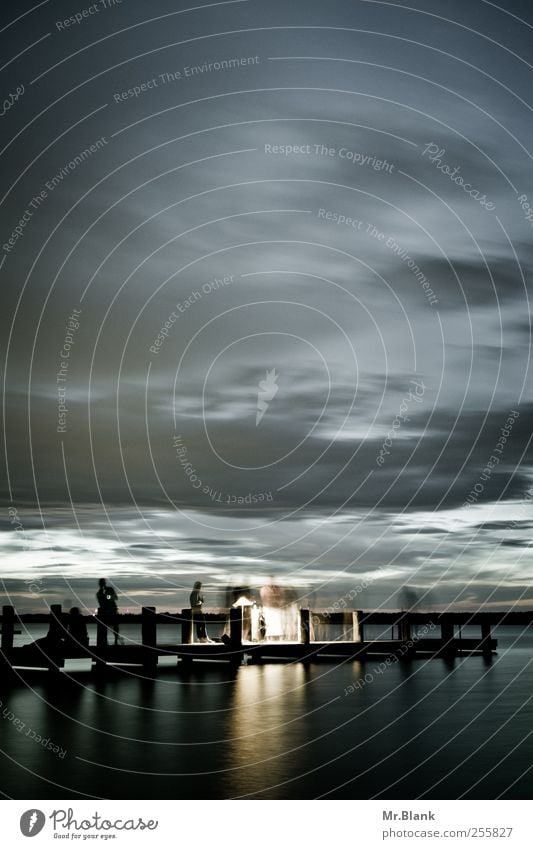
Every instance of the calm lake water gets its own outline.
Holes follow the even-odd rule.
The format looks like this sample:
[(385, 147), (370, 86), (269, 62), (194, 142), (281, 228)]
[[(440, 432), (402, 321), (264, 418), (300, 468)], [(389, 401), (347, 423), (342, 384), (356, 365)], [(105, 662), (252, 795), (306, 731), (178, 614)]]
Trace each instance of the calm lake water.
[[(496, 631), (499, 651), (492, 659), (470, 658), (418, 660), (394, 664), (379, 674), (380, 658), (350, 663), (275, 664), (242, 667), (233, 672), (225, 665), (195, 663), (191, 672), (184, 672), (173, 662), (165, 662), (151, 681), (134, 668), (100, 679), (71, 661), (57, 686), (46, 673), (25, 672), (15, 685), (0, 684), (2, 765), (0, 791), (12, 798), (259, 798), (268, 799), (347, 798), (530, 798), (533, 785), (533, 631), (507, 628)], [(43, 635), (37, 628), (30, 636)]]

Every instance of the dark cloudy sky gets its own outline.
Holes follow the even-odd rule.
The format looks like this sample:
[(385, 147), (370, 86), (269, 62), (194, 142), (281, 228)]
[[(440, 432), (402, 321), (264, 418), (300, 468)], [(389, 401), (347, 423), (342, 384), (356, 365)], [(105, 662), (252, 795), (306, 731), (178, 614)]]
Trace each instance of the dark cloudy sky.
[(529, 544), (533, 517), (529, 300), (533, 268), (532, 65), (533, 14), (528, 2), (425, 0), (412, 6), (374, 0), (250, 0), (192, 5), (171, 1), (11, 2), (2, 3), (1, 264), (4, 426), (1, 562), (4, 600), (34, 611), (52, 600), (92, 607), (98, 576), (115, 582), (124, 608), (151, 601), (164, 609), (184, 605), (192, 580), (206, 582), (208, 604), (218, 604), (220, 588), (237, 579), (259, 584), (272, 573), (324, 604), (366, 580), (357, 606), (396, 606), (402, 586), (414, 587), (426, 605), (533, 606)]

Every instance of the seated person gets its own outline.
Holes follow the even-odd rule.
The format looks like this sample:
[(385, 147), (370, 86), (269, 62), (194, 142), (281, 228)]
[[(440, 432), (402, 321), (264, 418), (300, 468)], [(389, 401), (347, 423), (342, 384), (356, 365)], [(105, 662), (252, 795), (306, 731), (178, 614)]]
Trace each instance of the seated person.
[(23, 646), (24, 649), (38, 649), (44, 653), (47, 657), (50, 653), (55, 654), (60, 653), (64, 650), (65, 644), (64, 638), (50, 628), (46, 636), (38, 639), (30, 643)]
[(78, 607), (73, 607), (70, 611), (69, 619), (67, 629), (67, 646), (73, 649), (76, 648), (88, 647), (89, 643), (89, 639), (87, 627)]

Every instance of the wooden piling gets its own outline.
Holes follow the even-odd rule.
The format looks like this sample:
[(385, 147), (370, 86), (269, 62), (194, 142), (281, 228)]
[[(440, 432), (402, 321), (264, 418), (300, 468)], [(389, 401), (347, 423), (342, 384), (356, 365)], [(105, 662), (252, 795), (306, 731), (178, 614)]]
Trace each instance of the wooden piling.
[(157, 642), (156, 607), (143, 607), (141, 614), (141, 627), (143, 651), (143, 665), (145, 669), (153, 669), (158, 665)]
[(441, 647), (438, 653), (446, 655), (455, 654), (454, 625), (453, 621), (449, 619), (441, 619), (440, 623), (441, 631)]
[(363, 616), (363, 611), (353, 611), (357, 616), (359, 636), (359, 640), (363, 643), (365, 640), (365, 629), (364, 624), (362, 620)]
[(0, 657), (0, 665), (7, 671), (11, 669), (11, 664), (9, 659), (6, 655), (13, 647), (14, 635), (15, 613), (14, 607), (6, 605), (2, 607), (2, 621)]
[(99, 608), (97, 616), (97, 647), (99, 648), (106, 649), (108, 645), (108, 629), (107, 625), (105, 621), (105, 615), (101, 608), (100, 610)]
[(300, 615), (300, 633), (299, 638), (301, 643), (307, 646), (310, 642), (310, 609), (302, 609), (299, 611)]
[(234, 666), (240, 665), (242, 658), (243, 609), (244, 608), (240, 607), (231, 607), (229, 612), (230, 640), (229, 646), (230, 652), (230, 663)]
[(192, 609), (188, 608), (181, 611), (181, 627), (182, 643), (186, 645), (190, 644), (194, 641), (192, 640), (193, 628), (193, 620)]
[(482, 620), (481, 625), (481, 637), (480, 648), (484, 655), (491, 655), (491, 642), (492, 638), (491, 625), (490, 621)]
[(9, 605), (2, 606), (2, 619), (1, 642), (1, 647), (2, 651), (13, 649), (14, 635), (15, 613), (14, 607)]
[(353, 610), (352, 613), (352, 642), (362, 642), (361, 633), (361, 628), (359, 620), (359, 611)]
[(105, 613), (102, 608), (98, 609), (96, 624), (97, 623), (96, 653), (95, 658), (95, 666), (97, 670), (102, 670), (106, 665), (106, 659), (108, 644), (108, 628), (105, 619)]
[(46, 654), (47, 658), (47, 664), (49, 671), (54, 672), (58, 671), (64, 664), (64, 658), (61, 647), (62, 645), (61, 641), (65, 634), (65, 629), (63, 623), (62, 606), (58, 604), (54, 604), (50, 606), (50, 614), (48, 635), (49, 647)]
[(404, 643), (408, 643), (411, 639), (411, 623), (409, 617), (407, 613), (403, 613), (398, 622), (398, 636), (400, 641)]

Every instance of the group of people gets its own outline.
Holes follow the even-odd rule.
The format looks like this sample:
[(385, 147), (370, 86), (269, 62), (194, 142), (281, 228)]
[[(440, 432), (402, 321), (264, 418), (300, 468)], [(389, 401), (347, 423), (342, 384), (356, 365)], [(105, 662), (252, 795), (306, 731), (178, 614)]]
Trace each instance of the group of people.
[[(260, 603), (256, 600), (250, 587), (240, 586), (226, 589), (226, 607), (242, 607), (243, 623), (242, 639), (251, 641), (272, 640), (298, 640), (299, 617), (296, 600), (292, 591), (275, 584), (274, 579), (270, 578), (268, 582), (259, 589)], [(202, 592), (202, 582), (196, 581), (190, 596), (190, 605), (198, 642), (215, 642), (207, 636), (205, 615), (203, 611), (204, 598)], [(226, 636), (229, 627), (227, 624), (225, 631)]]
[[(265, 639), (294, 639), (293, 631), (297, 628), (297, 608), (288, 591), (277, 585), (271, 580), (260, 589), (260, 604), (255, 600), (249, 587), (228, 588), (226, 595), (227, 607), (241, 607), (243, 612), (243, 639), (255, 641)], [(47, 635), (34, 643), (42, 648), (49, 648), (89, 647), (89, 637), (85, 620), (78, 607), (72, 607), (61, 632), (51, 628)], [(96, 595), (98, 606), (98, 616), (114, 636), (115, 645), (125, 643), (120, 634), (118, 615), (118, 597), (115, 589), (102, 578)], [(190, 595), (190, 608), (198, 642), (207, 643), (215, 642), (207, 634), (202, 583), (197, 580)]]
[[(85, 620), (81, 613), (79, 607), (71, 607), (67, 619), (62, 621), (62, 628), (50, 627), (46, 636), (37, 640), (25, 647), (32, 648), (37, 647), (46, 652), (68, 651), (70, 649), (87, 648), (89, 644), (89, 636)], [(102, 578), (99, 582), (99, 588), (96, 596), (98, 603), (98, 614), (109, 630), (114, 634), (115, 644), (124, 642), (120, 636), (118, 620), (118, 598), (115, 589)]]
[(69, 649), (77, 649), (81, 647), (88, 647), (89, 643), (89, 637), (85, 621), (78, 607), (72, 607), (69, 612), (67, 622), (63, 623), (63, 629), (59, 631), (51, 626), (46, 636), (35, 641), (24, 647), (28, 649), (36, 647), (48, 654), (68, 652)]

